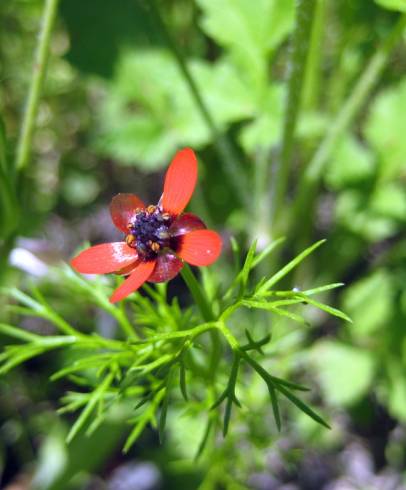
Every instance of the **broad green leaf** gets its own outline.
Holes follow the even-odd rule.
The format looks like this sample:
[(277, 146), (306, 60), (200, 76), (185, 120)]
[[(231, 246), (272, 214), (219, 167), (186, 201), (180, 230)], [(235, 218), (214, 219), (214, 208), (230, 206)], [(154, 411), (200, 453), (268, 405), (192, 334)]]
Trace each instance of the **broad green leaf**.
[(320, 341), (312, 350), (310, 355), (314, 365), (316, 374), (319, 379), (323, 392), (326, 398), (331, 404), (339, 406), (351, 405), (361, 398), (368, 390), (373, 380), (375, 369), (375, 361), (372, 353), (355, 347), (349, 346), (337, 341)]
[(375, 242), (386, 238), (393, 234), (397, 228), (396, 223), (391, 219), (373, 212), (369, 205), (369, 197), (358, 190), (353, 189), (341, 192), (338, 198), (335, 211), (337, 222), (355, 234), (362, 237), (371, 242)]
[(404, 366), (394, 359), (387, 363), (387, 374), (390, 381), (383, 387), (382, 394), (386, 395), (381, 397), (381, 399), (384, 404), (388, 406), (390, 413), (396, 418), (406, 423), (406, 382), (404, 374), (405, 370)]
[(284, 88), (280, 85), (273, 84), (268, 86), (263, 98), (259, 115), (255, 119), (244, 126), (240, 132), (239, 137), (239, 141), (246, 152), (251, 153), (259, 149), (267, 149), (276, 144), (281, 133), (281, 126), (283, 117), (284, 104), (283, 106)]
[(248, 82), (252, 84), (252, 89), (259, 94), (264, 87), (267, 74), (267, 58), (270, 52), (276, 48), (288, 35), (293, 25), (294, 15), (294, 4), (293, 0), (239, 0), (224, 0), (220, 3), (216, 0), (197, 0), (203, 12), (201, 23), (203, 30), (219, 44), (228, 49), (242, 76)]
[(369, 143), (377, 152), (380, 158), (380, 177), (385, 180), (396, 178), (400, 176), (404, 171), (406, 164), (406, 139), (404, 136), (406, 133), (406, 119), (404, 116), (406, 112), (406, 79), (386, 90), (377, 97), (371, 107), (365, 127), (364, 132)]
[(74, 206), (81, 207), (94, 201), (99, 193), (100, 190), (100, 186), (97, 180), (96, 175), (89, 173), (70, 172), (65, 178), (63, 182), (62, 191), (63, 196), (68, 203)]
[(372, 211), (378, 215), (380, 215), (402, 221), (406, 220), (406, 190), (403, 184), (392, 182), (385, 184), (387, 185), (382, 184), (378, 186), (371, 198), (370, 206)]
[(393, 308), (393, 299), (392, 295), (393, 288), (392, 279), (386, 271), (382, 270), (378, 270), (371, 275), (360, 280), (347, 288), (344, 293), (343, 302), (343, 308), (351, 317), (354, 323), (348, 327), (355, 337), (367, 337), (373, 334), (386, 324), (392, 314)]
[[(99, 109), (99, 133), (95, 141), (96, 148), (102, 153), (117, 159), (122, 163), (135, 165), (142, 168), (153, 169), (166, 166), (178, 147), (187, 145), (198, 148), (210, 142), (212, 135), (204, 120), (172, 55), (164, 50), (147, 50), (134, 53), (124, 52), (119, 61), (113, 81), (107, 94)], [(251, 93), (239, 80), (237, 70), (229, 63), (223, 59), (211, 64), (202, 60), (189, 61), (188, 66), (218, 127), (223, 130), (231, 123), (251, 116), (254, 112)]]
[(370, 151), (351, 135), (346, 135), (338, 144), (330, 161), (325, 178), (328, 185), (335, 190), (347, 187), (353, 185), (362, 184), (367, 179), (372, 177), (374, 172), (374, 167), (373, 156)]
[(406, 12), (406, 0), (375, 0), (376, 4), (377, 3), (382, 7), (391, 10), (395, 10), (401, 12)]

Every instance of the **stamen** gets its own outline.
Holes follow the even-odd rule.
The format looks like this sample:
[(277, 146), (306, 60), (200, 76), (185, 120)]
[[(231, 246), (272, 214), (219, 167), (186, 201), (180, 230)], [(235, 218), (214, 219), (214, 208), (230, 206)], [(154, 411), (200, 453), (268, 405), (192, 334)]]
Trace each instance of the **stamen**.
[(128, 224), (129, 233), (126, 237), (126, 243), (130, 246), (136, 249), (141, 260), (153, 260), (162, 249), (170, 246), (170, 242), (171, 236), (169, 232), (169, 228), (173, 219), (169, 213), (163, 213), (158, 206), (150, 205), (143, 209), (137, 208), (133, 221)]
[(127, 244), (127, 245), (131, 246), (133, 245), (135, 240), (136, 240), (136, 237), (132, 234), (128, 234), (125, 239), (125, 240)]

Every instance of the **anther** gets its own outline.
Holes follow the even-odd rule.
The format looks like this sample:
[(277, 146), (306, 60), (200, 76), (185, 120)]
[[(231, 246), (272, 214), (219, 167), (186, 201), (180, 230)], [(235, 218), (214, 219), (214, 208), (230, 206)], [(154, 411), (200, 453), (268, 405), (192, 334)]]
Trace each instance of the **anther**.
[(150, 246), (150, 247), (154, 252), (158, 252), (160, 250), (160, 246), (159, 243), (155, 242), (151, 242), (153, 243)]
[(163, 213), (162, 216), (162, 218), (166, 221), (170, 220), (171, 216), (169, 213)]
[(157, 207), (153, 205), (149, 205), (146, 209), (147, 213), (149, 214), (153, 214), (155, 212), (156, 208)]
[(127, 245), (131, 246), (135, 240), (136, 239), (134, 235), (130, 234), (128, 234), (125, 239), (125, 240), (127, 244)]

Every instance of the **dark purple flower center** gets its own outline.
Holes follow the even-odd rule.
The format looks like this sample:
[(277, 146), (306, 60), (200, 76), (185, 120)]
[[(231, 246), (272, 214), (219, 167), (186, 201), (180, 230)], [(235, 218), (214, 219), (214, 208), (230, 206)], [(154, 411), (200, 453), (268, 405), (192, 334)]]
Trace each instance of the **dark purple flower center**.
[(170, 238), (169, 228), (172, 223), (173, 219), (168, 213), (163, 213), (159, 207), (150, 205), (145, 209), (141, 209), (136, 212), (135, 219), (128, 225), (129, 233), (126, 237), (126, 241), (129, 246), (136, 249), (139, 255), (142, 260), (150, 260), (155, 259), (161, 250), (170, 246)]

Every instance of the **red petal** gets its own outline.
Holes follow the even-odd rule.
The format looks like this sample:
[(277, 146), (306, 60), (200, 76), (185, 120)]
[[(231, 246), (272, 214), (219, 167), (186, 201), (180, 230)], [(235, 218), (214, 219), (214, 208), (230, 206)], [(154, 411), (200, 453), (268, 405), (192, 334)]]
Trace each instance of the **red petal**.
[(170, 227), (169, 232), (172, 237), (180, 236), (195, 230), (201, 229), (205, 229), (207, 227), (202, 220), (197, 216), (191, 213), (185, 213), (179, 217), (174, 221)]
[(110, 206), (110, 211), (112, 220), (116, 227), (125, 233), (129, 232), (128, 231), (127, 225), (131, 222), (135, 214), (135, 210), (138, 208), (145, 208), (145, 204), (135, 195), (131, 194), (121, 193), (113, 197)]
[(113, 303), (117, 302), (123, 299), (135, 291), (148, 279), (152, 272), (155, 266), (155, 261), (150, 261), (146, 262), (140, 262), (139, 265), (125, 281), (115, 290), (113, 294), (110, 298), (110, 302)]
[(137, 261), (119, 270), (115, 271), (115, 274), (120, 275), (125, 275), (125, 276), (129, 275), (137, 268), (139, 264), (139, 260), (137, 260)]
[(169, 280), (175, 277), (183, 267), (183, 262), (174, 254), (169, 252), (158, 256), (156, 263), (155, 268), (151, 275), (148, 279), (149, 282), (164, 282)]
[(74, 269), (81, 273), (92, 274), (101, 274), (114, 272), (137, 261), (138, 255), (135, 249), (131, 248), (124, 242), (114, 242), (94, 246), (87, 249), (82, 252), (71, 261), (71, 264)]
[(177, 251), (177, 255), (192, 265), (201, 266), (206, 266), (212, 264), (219, 257), (222, 246), (222, 241), (219, 235), (215, 232), (211, 230), (196, 230), (180, 237), (179, 244), (179, 248)]
[(174, 215), (180, 214), (184, 209), (188, 203), (193, 193), (197, 179), (197, 161), (194, 152), (189, 147), (177, 152), (166, 173), (163, 194), (160, 202), (164, 211)]

